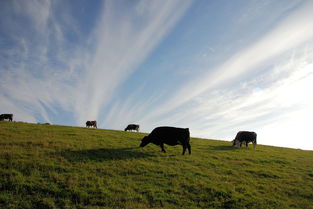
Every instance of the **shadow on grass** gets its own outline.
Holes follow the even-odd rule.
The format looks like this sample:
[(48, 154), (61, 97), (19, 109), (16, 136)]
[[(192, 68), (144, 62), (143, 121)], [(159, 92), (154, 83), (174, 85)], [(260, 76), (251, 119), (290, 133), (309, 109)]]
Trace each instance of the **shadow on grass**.
[(229, 150), (230, 151), (234, 151), (238, 149), (238, 148), (231, 146), (212, 146), (211, 149), (213, 150), (228, 151)]
[(100, 161), (121, 160), (130, 159), (141, 158), (152, 157), (153, 155), (139, 151), (139, 148), (135, 147), (137, 148), (112, 148), (92, 149), (86, 150), (66, 151), (61, 153), (61, 155), (65, 158), (70, 161)]

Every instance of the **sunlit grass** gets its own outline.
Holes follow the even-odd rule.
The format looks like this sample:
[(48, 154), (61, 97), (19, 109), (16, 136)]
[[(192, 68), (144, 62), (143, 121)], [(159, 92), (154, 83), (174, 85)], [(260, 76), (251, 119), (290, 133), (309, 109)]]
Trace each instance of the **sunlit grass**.
[(1, 181), (0, 208), (250, 208), (313, 208), (313, 152), (291, 149), (266, 146), (259, 146), (254, 151), (252, 147), (239, 149), (230, 147), (230, 142), (191, 138), (192, 155), (181, 155), (182, 147), (178, 146), (174, 147), (166, 146), (167, 153), (162, 153), (159, 147), (151, 144), (143, 148), (139, 148), (140, 140), (145, 134), (119, 131), (21, 123), (5, 122), (0, 122), (0, 173)]

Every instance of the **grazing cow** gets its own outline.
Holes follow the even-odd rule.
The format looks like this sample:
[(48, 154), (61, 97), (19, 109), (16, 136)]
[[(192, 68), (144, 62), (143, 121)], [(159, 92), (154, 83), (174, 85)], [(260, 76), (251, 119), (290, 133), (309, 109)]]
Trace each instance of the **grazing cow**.
[(188, 128), (165, 127), (157, 127), (147, 136), (144, 137), (141, 142), (140, 147), (143, 147), (150, 143), (152, 143), (161, 147), (163, 153), (164, 152), (165, 154), (164, 144), (167, 144), (172, 146), (177, 145), (179, 144), (183, 146), (183, 150), (182, 155), (184, 155), (187, 147), (190, 155), (191, 153), (191, 147), (189, 142), (190, 140), (190, 133)]
[(236, 136), (234, 140), (232, 141), (233, 145), (233, 146), (237, 146), (240, 145), (240, 148), (243, 142), (247, 145), (245, 146), (248, 147), (248, 145), (251, 141), (253, 144), (255, 150), (257, 143), (257, 134), (255, 132), (243, 131), (239, 131)]
[(97, 128), (97, 121), (87, 121), (86, 123), (86, 127), (89, 128), (89, 127), (93, 127)]
[(3, 120), (8, 119), (10, 121), (14, 120), (13, 119), (13, 114), (1, 114), (0, 117), (0, 121), (5, 121)]
[(134, 130), (138, 132), (139, 130), (139, 125), (135, 124), (130, 124), (123, 130), (125, 131), (129, 131), (127, 130), (131, 131)]

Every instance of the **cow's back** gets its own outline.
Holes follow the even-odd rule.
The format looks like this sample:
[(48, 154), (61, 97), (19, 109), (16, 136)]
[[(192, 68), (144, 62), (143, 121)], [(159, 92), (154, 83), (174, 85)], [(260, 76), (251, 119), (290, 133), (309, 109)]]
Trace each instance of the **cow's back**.
[(247, 141), (245, 142), (252, 141), (256, 140), (256, 138), (257, 136), (255, 132), (243, 131), (239, 131), (241, 132), (238, 132), (235, 139), (239, 140), (240, 142), (243, 141)]
[(127, 127), (127, 129), (131, 130), (135, 130), (139, 128), (139, 125), (135, 124), (129, 124)]
[(158, 127), (153, 130), (150, 134), (149, 136), (154, 139), (158, 141), (158, 142), (162, 142), (170, 145), (173, 144), (173, 145), (177, 144), (178, 141), (182, 143), (183, 142), (189, 142), (190, 138), (189, 128), (184, 128), (168, 127), (164, 126), (166, 127)]

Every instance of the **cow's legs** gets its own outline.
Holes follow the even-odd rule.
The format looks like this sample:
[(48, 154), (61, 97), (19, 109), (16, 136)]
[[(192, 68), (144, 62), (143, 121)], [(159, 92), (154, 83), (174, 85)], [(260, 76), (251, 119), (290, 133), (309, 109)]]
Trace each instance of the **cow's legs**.
[(183, 151), (182, 155), (184, 155), (187, 147), (184, 143), (182, 146), (183, 146)]
[(187, 142), (187, 146), (189, 154), (191, 154), (191, 145), (188, 143)]
[(161, 143), (160, 146), (162, 150), (162, 152), (166, 153), (165, 148), (164, 150), (164, 145), (165, 144)]
[(183, 151), (182, 155), (184, 155), (187, 148), (188, 148), (188, 151), (190, 155), (191, 153), (191, 147), (189, 143), (184, 144), (182, 145), (183, 147)]
[(246, 142), (246, 147), (248, 147), (248, 142)]

